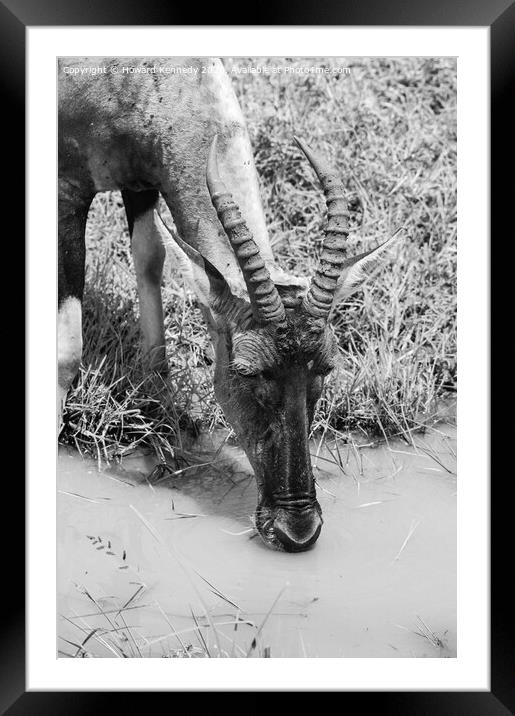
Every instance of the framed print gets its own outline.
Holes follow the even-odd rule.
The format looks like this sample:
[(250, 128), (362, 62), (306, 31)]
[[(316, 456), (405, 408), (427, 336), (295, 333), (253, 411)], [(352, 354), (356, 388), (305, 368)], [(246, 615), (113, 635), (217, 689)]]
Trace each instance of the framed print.
[[(62, 7), (3, 4), (4, 92), (13, 113), (26, 105), (27, 155), (27, 351), (26, 612), (12, 605), (4, 644), (7, 673), (2, 706), (7, 714), (91, 708), (94, 691), (342, 691), (347, 698), (379, 699), (391, 713), (509, 713), (513, 706), (508, 669), (512, 657), (506, 618), (504, 501), (489, 475), (489, 217), (507, 210), (505, 183), (489, 191), (489, 131), (495, 172), (509, 143), (505, 99), (510, 77), (509, 30), (514, 8), (440, 7), (439, 26), (424, 6), (410, 6), (408, 17), (394, 7), (318, 15), (305, 7), (295, 19), (278, 10), (272, 26), (188, 25), (186, 17), (149, 6), (91, 11), (68, 4)], [(21, 118), (7, 136), (23, 146)], [(53, 418), (58, 391), (58, 452)]]

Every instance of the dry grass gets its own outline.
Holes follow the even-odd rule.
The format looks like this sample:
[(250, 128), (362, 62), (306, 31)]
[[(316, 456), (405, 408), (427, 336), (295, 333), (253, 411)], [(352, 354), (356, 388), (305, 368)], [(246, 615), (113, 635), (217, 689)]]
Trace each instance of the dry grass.
[[(313, 61), (313, 63), (350, 66), (350, 75), (296, 76), (282, 74), (234, 77), (234, 85), (248, 122), (274, 254), (282, 266), (300, 274), (311, 274), (320, 252), (324, 219), (323, 199), (310, 168), (291, 139), (294, 133), (306, 139), (340, 170), (351, 203), (351, 248), (357, 252), (376, 244), (403, 226), (407, 235), (374, 280), (337, 309), (333, 325), (341, 349), (340, 364), (327, 381), (313, 427), (315, 433), (344, 436), (356, 430), (373, 437), (397, 434), (407, 436), (442, 417), (442, 405), (453, 399), (456, 388), (456, 80), (455, 59), (370, 59)], [(98, 195), (90, 212), (87, 237), (89, 251), (84, 316), (85, 351), (83, 367), (68, 401), (61, 440), (103, 459), (113, 459), (141, 445), (166, 453), (183, 449), (184, 428), (210, 428), (226, 424), (212, 392), (212, 353), (207, 332), (194, 296), (183, 290), (182, 279), (168, 267), (163, 285), (170, 378), (157, 401), (154, 382), (139, 371), (137, 300), (126, 222), (119, 194)], [(254, 60), (254, 64), (284, 64), (284, 60)], [(236, 61), (226, 61), (229, 71)]]

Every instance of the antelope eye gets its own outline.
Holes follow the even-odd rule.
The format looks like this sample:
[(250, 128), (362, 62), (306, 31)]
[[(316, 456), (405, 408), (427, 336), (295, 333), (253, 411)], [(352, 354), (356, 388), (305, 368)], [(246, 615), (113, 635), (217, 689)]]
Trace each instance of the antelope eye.
[(334, 363), (332, 362), (330, 363), (325, 363), (320, 365), (318, 369), (318, 372), (320, 376), (324, 377), (328, 375), (333, 369), (334, 367)]
[(231, 368), (232, 372), (241, 378), (253, 378), (258, 377), (259, 373), (248, 361), (236, 360), (232, 364)]
[(328, 359), (330, 360), (324, 360), (318, 361), (314, 360), (310, 360), (307, 365), (308, 370), (312, 372), (317, 376), (324, 377), (328, 375), (333, 369), (335, 365), (334, 360)]
[(266, 369), (262, 371), (261, 374), (264, 380), (269, 381), (273, 380), (274, 376), (274, 374), (271, 370), (267, 369)]

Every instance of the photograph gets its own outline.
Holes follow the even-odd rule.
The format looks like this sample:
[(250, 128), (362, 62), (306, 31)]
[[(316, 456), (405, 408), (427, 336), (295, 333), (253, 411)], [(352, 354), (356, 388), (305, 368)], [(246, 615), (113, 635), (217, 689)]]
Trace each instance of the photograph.
[(445, 56), (59, 57), (57, 63), (58, 225), (57, 314), (57, 658), (457, 658), (457, 640), (457, 58)]

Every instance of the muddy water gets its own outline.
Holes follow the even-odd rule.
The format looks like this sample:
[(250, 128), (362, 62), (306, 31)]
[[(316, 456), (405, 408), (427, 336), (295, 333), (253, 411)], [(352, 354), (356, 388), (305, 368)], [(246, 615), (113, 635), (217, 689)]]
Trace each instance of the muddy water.
[[(154, 465), (145, 457), (128, 458), (122, 466), (98, 472), (96, 464), (67, 451), (60, 452), (58, 467), (58, 569), (59, 649), (61, 655), (152, 657), (217, 655), (228, 656), (315, 657), (452, 657), (456, 655), (456, 519), (455, 430), (446, 425), (414, 439), (414, 445), (398, 442), (375, 448), (330, 444), (320, 451), (312, 445), (318, 496), (326, 523), (314, 550), (297, 555), (270, 551), (255, 535), (250, 518), (256, 506), (256, 490), (244, 457), (238, 449), (225, 446), (210, 466), (157, 480), (147, 478)], [(82, 652), (68, 642), (78, 645), (89, 636)]]

